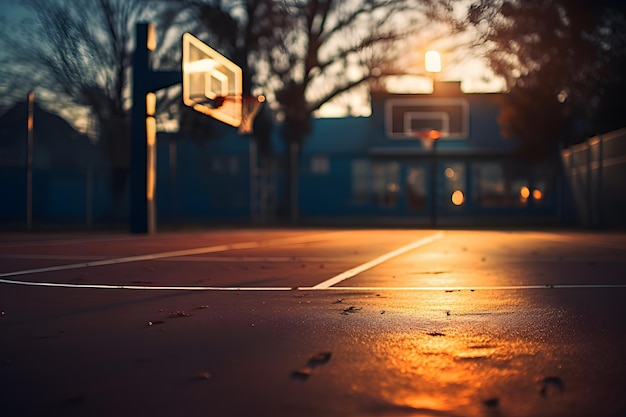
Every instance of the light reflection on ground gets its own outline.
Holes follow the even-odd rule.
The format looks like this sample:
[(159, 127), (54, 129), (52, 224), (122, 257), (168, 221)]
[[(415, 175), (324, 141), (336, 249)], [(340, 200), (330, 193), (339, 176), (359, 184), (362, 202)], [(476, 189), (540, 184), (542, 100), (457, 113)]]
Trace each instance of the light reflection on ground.
[[(385, 405), (385, 416), (401, 416), (514, 415), (533, 415), (537, 407), (550, 405), (540, 397), (538, 379), (550, 374), (552, 368), (544, 366), (550, 363), (555, 347), (553, 337), (547, 345), (544, 340), (552, 338), (536, 331), (541, 327), (549, 329), (553, 323), (561, 324), (561, 312), (534, 304), (530, 292), (510, 292), (495, 299), (492, 293), (485, 291), (442, 291), (415, 296), (416, 313), (411, 313), (410, 309), (386, 310), (382, 316), (389, 327), (370, 340), (371, 356), (368, 363), (356, 364), (370, 380), (365, 386), (369, 387), (368, 396), (372, 395)], [(519, 310), (522, 305), (531, 315), (520, 315)], [(358, 384), (352, 387), (353, 393), (362, 391)]]

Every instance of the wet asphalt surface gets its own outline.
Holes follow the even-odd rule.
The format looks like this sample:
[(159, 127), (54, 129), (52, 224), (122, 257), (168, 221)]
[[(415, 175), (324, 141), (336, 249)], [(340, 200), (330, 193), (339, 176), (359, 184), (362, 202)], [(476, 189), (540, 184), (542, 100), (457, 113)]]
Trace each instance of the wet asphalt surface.
[(151, 236), (120, 234), (0, 234), (0, 416), (626, 416), (626, 234), (554, 231), (308, 230), (250, 230), (161, 233)]

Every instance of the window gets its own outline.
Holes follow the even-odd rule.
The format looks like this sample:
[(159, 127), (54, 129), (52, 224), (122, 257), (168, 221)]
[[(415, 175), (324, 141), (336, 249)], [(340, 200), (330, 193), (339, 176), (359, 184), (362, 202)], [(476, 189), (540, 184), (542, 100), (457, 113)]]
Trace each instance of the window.
[(368, 160), (358, 159), (352, 162), (351, 172), (352, 178), (352, 199), (354, 202), (367, 203), (369, 199), (370, 189), (370, 164)]
[(407, 168), (406, 181), (407, 203), (409, 209), (415, 210), (424, 208), (426, 199), (426, 181), (424, 168), (419, 166), (411, 166)]
[(383, 163), (377, 163), (372, 166), (372, 175), (373, 191), (377, 205), (383, 207), (395, 207), (397, 203), (397, 199), (399, 188), (400, 166), (399, 162), (385, 162)]
[(496, 162), (489, 162), (487, 163), (478, 163), (473, 166), (475, 185), (474, 195), (476, 199), (477, 204), (482, 207), (503, 207), (510, 206), (511, 202), (511, 198), (507, 190), (502, 163)]
[(313, 174), (323, 175), (324, 174), (328, 174), (330, 170), (330, 165), (328, 156), (323, 155), (318, 155), (310, 157), (310, 172)]
[(465, 202), (466, 172), (466, 167), (465, 163), (455, 162), (445, 162), (443, 171), (445, 184), (445, 205), (449, 207), (456, 206), (462, 206)]

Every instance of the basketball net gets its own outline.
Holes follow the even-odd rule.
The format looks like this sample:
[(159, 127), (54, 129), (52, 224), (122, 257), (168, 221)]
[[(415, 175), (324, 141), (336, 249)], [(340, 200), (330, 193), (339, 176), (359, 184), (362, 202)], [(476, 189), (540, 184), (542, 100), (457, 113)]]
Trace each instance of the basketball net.
[(253, 132), (253, 125), (255, 117), (260, 109), (262, 104), (265, 100), (265, 96), (262, 95), (258, 96), (246, 96), (242, 97), (242, 114), (241, 123), (238, 128), (238, 134), (249, 134)]
[(432, 150), (434, 146), (435, 141), (441, 138), (441, 132), (435, 129), (428, 129), (424, 130), (413, 131), (414, 135), (420, 139), (425, 150)]

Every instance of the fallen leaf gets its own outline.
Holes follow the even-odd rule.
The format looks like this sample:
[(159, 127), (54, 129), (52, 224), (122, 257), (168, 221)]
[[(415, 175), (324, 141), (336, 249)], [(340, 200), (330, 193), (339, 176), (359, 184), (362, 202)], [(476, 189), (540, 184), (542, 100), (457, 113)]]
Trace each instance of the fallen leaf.
[(562, 392), (565, 388), (564, 383), (561, 378), (553, 376), (549, 376), (544, 378), (540, 380), (541, 387), (540, 391), (540, 395), (545, 398), (545, 397), (549, 397), (557, 394)]
[(210, 373), (205, 371), (201, 371), (191, 375), (190, 379), (195, 381), (206, 380), (210, 379), (211, 377)]
[(343, 310), (342, 314), (348, 314), (357, 312), (361, 310), (361, 308), (358, 308), (354, 306), (351, 306)]
[(494, 398), (490, 398), (482, 401), (485, 406), (494, 408), (498, 406), (499, 404), (499, 398), (495, 397)]
[(309, 359), (308, 364), (311, 366), (317, 366), (322, 365), (326, 363), (331, 359), (332, 353), (327, 351), (323, 352), (321, 352), (314, 356)]
[(308, 379), (311, 375), (313, 371), (309, 368), (302, 368), (292, 372), (291, 376), (295, 379), (304, 380)]

